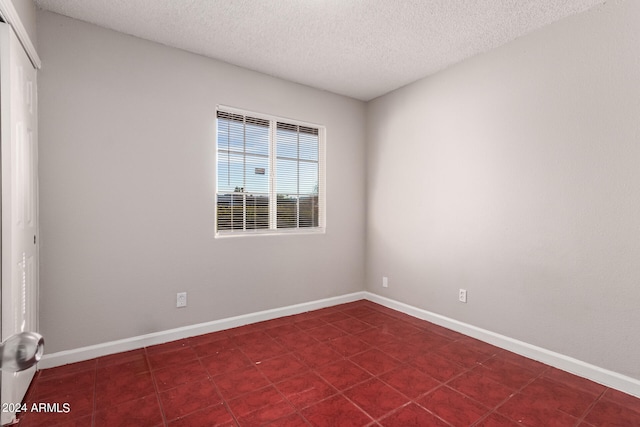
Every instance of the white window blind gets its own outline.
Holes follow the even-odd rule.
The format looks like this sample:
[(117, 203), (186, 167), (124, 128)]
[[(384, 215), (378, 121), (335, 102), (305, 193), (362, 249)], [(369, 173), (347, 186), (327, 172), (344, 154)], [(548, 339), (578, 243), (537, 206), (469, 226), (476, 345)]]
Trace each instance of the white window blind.
[(217, 113), (217, 177), (216, 200), (216, 230), (218, 234), (268, 233), (289, 231), (298, 232), (314, 232), (324, 230), (324, 189), (323, 128), (293, 121), (231, 110), (219, 109)]

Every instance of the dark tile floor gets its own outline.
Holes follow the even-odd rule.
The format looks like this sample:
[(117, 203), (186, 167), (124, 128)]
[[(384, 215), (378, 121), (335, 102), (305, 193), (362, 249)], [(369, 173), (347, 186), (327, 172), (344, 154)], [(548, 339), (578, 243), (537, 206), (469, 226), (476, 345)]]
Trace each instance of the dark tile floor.
[(426, 322), (366, 301), (351, 303), (55, 368), (39, 372), (27, 396), (28, 408), (34, 403), (69, 403), (69, 413), (24, 413), (20, 419), (20, 427), (43, 426), (136, 426), (346, 426), (554, 426), (640, 426), (640, 400), (631, 396)]

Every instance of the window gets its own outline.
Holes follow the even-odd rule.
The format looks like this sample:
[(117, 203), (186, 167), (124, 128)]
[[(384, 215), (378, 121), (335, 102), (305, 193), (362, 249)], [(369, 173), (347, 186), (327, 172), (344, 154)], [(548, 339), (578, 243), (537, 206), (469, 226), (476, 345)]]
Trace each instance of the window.
[(216, 235), (259, 234), (287, 232), (324, 232), (324, 129), (319, 126), (221, 107), (217, 110), (217, 177), (216, 200)]

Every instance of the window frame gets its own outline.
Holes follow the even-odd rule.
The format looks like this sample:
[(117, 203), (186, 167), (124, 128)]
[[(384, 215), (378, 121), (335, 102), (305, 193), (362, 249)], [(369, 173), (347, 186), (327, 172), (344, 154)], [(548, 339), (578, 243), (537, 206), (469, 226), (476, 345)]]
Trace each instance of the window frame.
[[(214, 179), (214, 238), (221, 238), (255, 236), (292, 235), (326, 234), (326, 126), (315, 123), (242, 109), (225, 105), (217, 105), (215, 113), (215, 132), (214, 136), (215, 154)], [(268, 152), (269, 170), (269, 186), (268, 190), (269, 200), (269, 228), (253, 229), (218, 230), (218, 197), (219, 189), (218, 182), (220, 149), (218, 143), (219, 127), (218, 112), (236, 114), (269, 121), (269, 148)], [(276, 165), (278, 158), (276, 150), (278, 122), (303, 127), (314, 128), (318, 130), (318, 226), (312, 227), (298, 227), (277, 228), (277, 213), (276, 209), (278, 192), (276, 187), (277, 171)]]

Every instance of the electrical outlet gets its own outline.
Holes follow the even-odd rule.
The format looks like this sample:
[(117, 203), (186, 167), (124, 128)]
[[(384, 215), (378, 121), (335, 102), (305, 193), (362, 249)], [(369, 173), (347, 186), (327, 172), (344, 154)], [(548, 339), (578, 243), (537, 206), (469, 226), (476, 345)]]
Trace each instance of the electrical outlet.
[(181, 307), (186, 307), (187, 305), (187, 293), (185, 292), (180, 292), (178, 293), (177, 294), (176, 307), (180, 308)]
[(463, 289), (459, 289), (459, 301), (465, 303), (467, 302), (467, 290)]
[(383, 277), (382, 280), (382, 286), (385, 288), (389, 287), (388, 286), (388, 277)]

